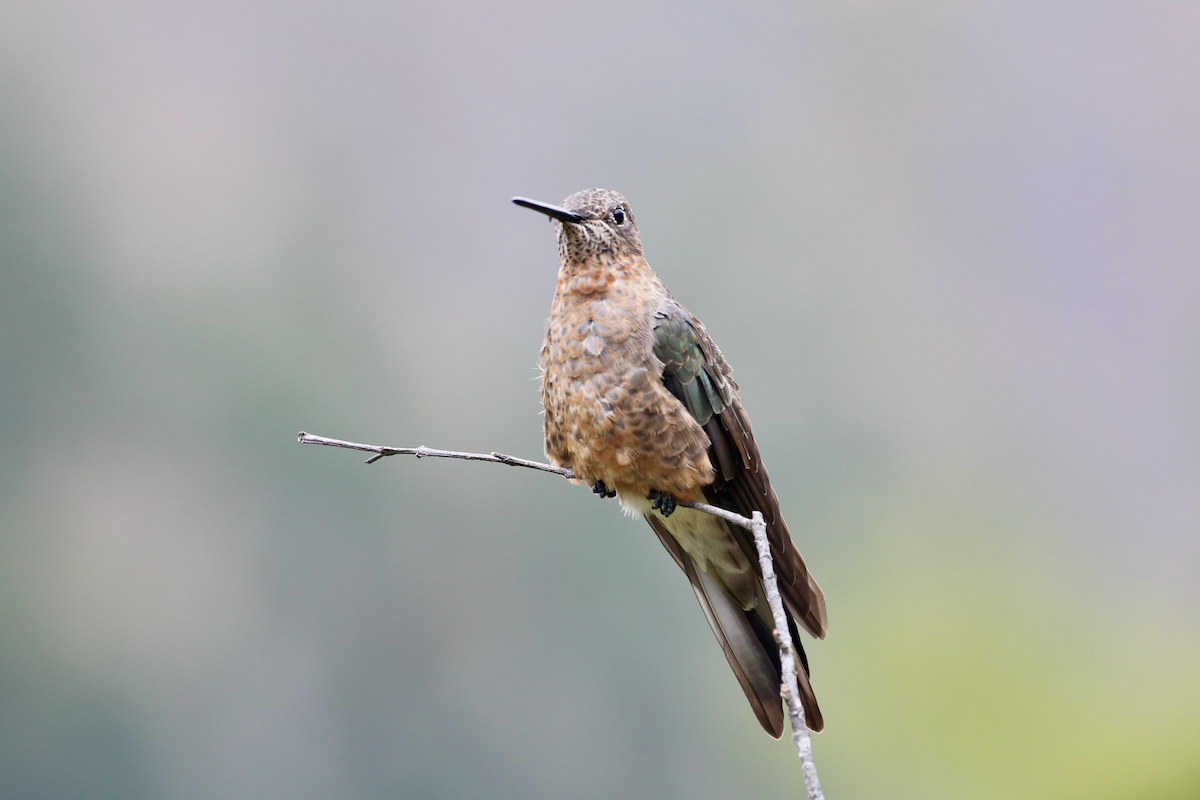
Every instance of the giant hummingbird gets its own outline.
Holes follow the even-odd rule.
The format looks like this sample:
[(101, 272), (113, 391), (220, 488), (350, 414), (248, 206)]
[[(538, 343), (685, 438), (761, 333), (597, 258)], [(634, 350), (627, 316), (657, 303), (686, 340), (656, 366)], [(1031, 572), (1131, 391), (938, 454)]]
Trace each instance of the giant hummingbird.
[(644, 518), (687, 577), (707, 619), (762, 727), (777, 739), (785, 726), (780, 691), (780, 663), (755, 546), (749, 532), (712, 515), (676, 504), (680, 501), (702, 501), (750, 517), (755, 510), (763, 513), (791, 633), (803, 668), (798, 680), (808, 726), (819, 732), (824, 724), (809, 678), (809, 666), (795, 626), (823, 639), (828, 626), (823, 595), (791, 539), (727, 362), (698, 319), (675, 301), (645, 259), (638, 229), (626, 198), (612, 190), (592, 189), (572, 194), (560, 207), (518, 197), (512, 201), (555, 220), (559, 260), (557, 285), (540, 355), (546, 455), (557, 465), (569, 468), (603, 498), (617, 496), (627, 512)]

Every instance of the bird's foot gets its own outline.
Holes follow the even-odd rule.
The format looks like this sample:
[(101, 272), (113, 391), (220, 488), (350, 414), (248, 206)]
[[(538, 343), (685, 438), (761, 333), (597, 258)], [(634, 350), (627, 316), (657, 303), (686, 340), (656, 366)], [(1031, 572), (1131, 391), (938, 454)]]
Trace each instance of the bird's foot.
[(653, 499), (652, 509), (657, 510), (665, 517), (669, 517), (675, 510), (677, 505), (677, 501), (675, 497), (668, 493), (652, 490), (647, 499)]
[(592, 485), (592, 491), (601, 497), (601, 499), (616, 497), (616, 491), (609, 488), (602, 480), (596, 480)]

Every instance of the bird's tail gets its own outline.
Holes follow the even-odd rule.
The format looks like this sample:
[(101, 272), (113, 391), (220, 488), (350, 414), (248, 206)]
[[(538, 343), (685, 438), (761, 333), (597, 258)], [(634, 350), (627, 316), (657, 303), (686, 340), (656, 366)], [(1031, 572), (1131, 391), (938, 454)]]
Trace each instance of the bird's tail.
[[(782, 707), (780, 658), (765, 597), (761, 597), (758, 607), (746, 611), (712, 578), (696, 566), (659, 519), (648, 514), (646, 519), (687, 576), (706, 618), (762, 727), (774, 738), (780, 738), (784, 728), (784, 715)], [(789, 631), (800, 662), (797, 672), (797, 681), (808, 727), (815, 731), (823, 730), (823, 718), (810, 683), (808, 664), (792, 614), (786, 610)]]

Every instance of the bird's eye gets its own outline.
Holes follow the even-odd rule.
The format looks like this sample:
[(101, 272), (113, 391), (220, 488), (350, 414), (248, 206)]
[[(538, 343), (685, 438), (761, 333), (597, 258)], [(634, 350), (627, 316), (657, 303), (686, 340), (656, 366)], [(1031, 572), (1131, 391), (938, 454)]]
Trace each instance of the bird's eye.
[(623, 225), (625, 221), (625, 213), (622, 207), (617, 207), (613, 209), (612, 214), (613, 221), (618, 225)]

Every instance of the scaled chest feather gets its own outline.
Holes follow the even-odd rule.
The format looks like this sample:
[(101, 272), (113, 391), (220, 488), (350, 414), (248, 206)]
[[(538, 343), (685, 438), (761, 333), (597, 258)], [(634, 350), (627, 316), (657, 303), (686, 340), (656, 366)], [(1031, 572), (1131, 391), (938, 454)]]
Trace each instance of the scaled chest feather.
[(643, 494), (654, 488), (687, 499), (713, 477), (707, 453), (708, 438), (679, 401), (668, 393), (661, 381), (662, 363), (652, 354), (653, 314), (659, 298), (623, 281), (614, 281), (604, 292), (584, 293), (561, 290), (556, 294), (541, 354), (542, 396), (547, 456), (557, 463), (571, 468), (585, 481), (603, 480), (608, 486)]

